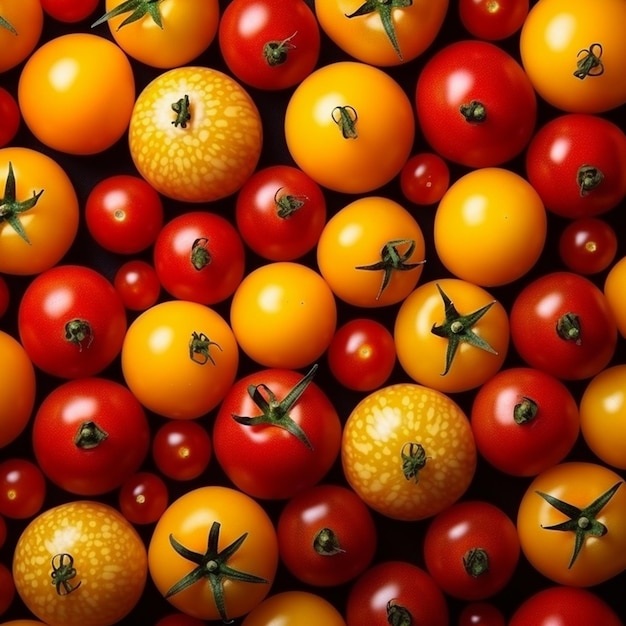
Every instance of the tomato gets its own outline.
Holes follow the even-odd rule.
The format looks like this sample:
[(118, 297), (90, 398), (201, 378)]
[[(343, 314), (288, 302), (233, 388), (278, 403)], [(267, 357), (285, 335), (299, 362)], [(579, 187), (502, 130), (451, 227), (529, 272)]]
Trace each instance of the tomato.
[(405, 561), (383, 561), (374, 565), (360, 575), (348, 593), (346, 612), (347, 626), (360, 626), (364, 624), (371, 626), (384, 626), (395, 623), (419, 624), (421, 626), (448, 626), (449, 612), (445, 598), (440, 588), (431, 576), (421, 567)]
[(618, 240), (617, 235), (613, 227), (603, 219), (590, 217), (574, 220), (561, 231), (558, 244), (559, 256), (570, 271), (586, 275), (602, 272), (612, 264), (618, 249)]
[(6, 622), (2, 622), (2, 626), (45, 626), (44, 623), (37, 620), (23, 619), (16, 619), (18, 620), (13, 620)]
[(0, 271), (9, 274), (27, 275), (40, 273), (58, 263), (70, 248), (77, 234), (79, 218), (78, 198), (72, 182), (66, 172), (54, 159), (36, 150), (20, 147), (9, 147), (0, 150), (0, 179), (3, 190), (3, 212), (0, 221), (0, 248), (3, 253), (0, 259)]
[(320, 52), (321, 40), (317, 18), (304, 0), (291, 0), (286, 3), (281, 0), (235, 0), (227, 5), (220, 20), (218, 32), (220, 51), (231, 73), (242, 82), (259, 89), (274, 90), (285, 89), (297, 85), (316, 67)]
[(50, 17), (61, 22), (70, 23), (76, 23), (86, 19), (94, 12), (98, 5), (98, 0), (40, 0), (43, 9)]
[(51, 626), (59, 626), (69, 623), (79, 623), (88, 626), (111, 626), (127, 615), (139, 601), (147, 579), (147, 562), (145, 544), (130, 523), (115, 509), (103, 503), (85, 500), (68, 502), (46, 510), (29, 523), (18, 539), (13, 556), (13, 574), (17, 591), (23, 602), (35, 616)]
[(15, 587), (10, 569), (2, 563), (0, 563), (0, 616), (6, 612), (13, 602), (15, 595)]
[(279, 623), (283, 626), (315, 626), (319, 624), (326, 626), (347, 626), (340, 612), (329, 602), (322, 597), (307, 591), (295, 590), (277, 593), (264, 600), (247, 615), (242, 622), (242, 626), (266, 626), (271, 623)]
[(123, 304), (113, 286), (102, 274), (91, 268), (79, 265), (58, 265), (41, 273), (32, 280), (24, 292), (18, 310), (18, 329), (21, 342), (35, 365), (44, 372), (60, 378), (78, 378), (99, 374), (119, 355), (127, 327), (126, 314)]
[(606, 466), (594, 463), (573, 461), (556, 465), (538, 475), (523, 494), (518, 510), (517, 525), (520, 544), (525, 557), (540, 574), (559, 584), (580, 587), (593, 586), (610, 579), (626, 569), (626, 526), (623, 521), (626, 510), (626, 491), (623, 487), (623, 478)]
[(626, 309), (623, 297), (623, 286), (626, 279), (626, 257), (621, 257), (611, 266), (605, 278), (603, 288), (603, 292), (617, 324), (619, 333), (622, 337), (626, 337)]
[(466, 500), (452, 505), (435, 516), (428, 526), (424, 540), (424, 560), (427, 570), (444, 592), (454, 597), (468, 601), (484, 600), (503, 590), (512, 578), (520, 556), (520, 547), (515, 524), (501, 508), (487, 501), (479, 500)]
[(480, 388), (473, 399), (470, 417), (472, 429), (479, 453), (493, 466), (504, 473), (516, 476), (534, 476), (565, 459), (577, 441), (580, 429), (580, 417), (577, 402), (569, 388), (557, 378), (538, 369), (522, 367), (513, 367), (499, 371)]
[(163, 224), (164, 218), (163, 204), (159, 195), (146, 181), (136, 175), (120, 174), (101, 179), (90, 191), (87, 198), (84, 211), (85, 222), (90, 234), (100, 246), (109, 251), (121, 254), (133, 254), (143, 251), (153, 244)]
[(626, 365), (620, 364), (607, 368), (600, 372), (590, 380), (583, 391), (580, 401), (580, 419), (581, 431), (584, 441), (594, 454), (605, 463), (617, 468), (626, 469), (626, 429), (624, 428), (626, 412), (626, 406), (623, 395), (624, 384), (626, 380)]
[(304, 377), (292, 370), (280, 369), (260, 370), (237, 380), (226, 395), (219, 408), (213, 427), (213, 443), (217, 460), (229, 479), (242, 491), (258, 499), (286, 499), (319, 482), (327, 473), (337, 458), (341, 442), (341, 423), (336, 409), (321, 388), (312, 382), (317, 368), (315, 364)]
[(237, 194), (235, 208), (236, 225), (243, 240), (255, 253), (266, 259), (274, 261), (293, 261), (313, 250), (325, 223), (327, 212), (325, 195), (319, 185), (308, 175), (298, 168), (287, 165), (272, 165), (258, 170), (247, 180)]
[(207, 202), (221, 199), (236, 192), (253, 172), (259, 159), (262, 145), (262, 126), (259, 111), (249, 94), (230, 76), (212, 68), (197, 66), (175, 67), (160, 74), (144, 87), (137, 97), (129, 123), (129, 148), (132, 159), (139, 173), (159, 192), (178, 201), (191, 202)]
[(479, 601), (466, 604), (461, 610), (459, 615), (458, 626), (507, 626), (505, 618), (499, 608), (488, 602)]
[(509, 345), (509, 323), (506, 309), (484, 289), (472, 283), (453, 278), (445, 278), (440, 280), (430, 281), (419, 286), (402, 302), (395, 317), (394, 338), (398, 360), (404, 371), (415, 381), (423, 385), (446, 392), (460, 392), (479, 387), (501, 369), (507, 354)]
[(146, 415), (140, 403), (126, 387), (115, 381), (104, 378), (91, 377), (68, 381), (52, 389), (45, 397), (39, 406), (33, 422), (32, 440), (34, 454), (41, 469), (52, 482), (71, 493), (86, 496), (100, 495), (119, 487), (125, 479), (138, 470), (148, 453), (150, 441), (150, 431)]
[(75, 155), (87, 155), (99, 153), (109, 148), (125, 135), (135, 100), (135, 81), (132, 67), (125, 53), (112, 42), (102, 37), (88, 33), (72, 32), (49, 40), (37, 49), (26, 62), (19, 79), (18, 98), (24, 122), (39, 141), (52, 149)]
[(196, 302), (207, 305), (212, 305), (224, 300), (232, 295), (244, 276), (245, 264), (245, 252), (243, 242), (237, 230), (228, 220), (217, 213), (208, 211), (187, 211), (176, 216), (166, 223), (159, 233), (154, 244), (153, 253), (154, 266), (161, 285), (169, 294), (178, 299)]
[(535, 593), (522, 602), (515, 610), (509, 622), (509, 626), (551, 626), (559, 624), (570, 626), (585, 626), (591, 622), (600, 623), (604, 626), (624, 626), (624, 623), (613, 608), (600, 596), (589, 590), (568, 586), (550, 586)]
[(365, 196), (351, 202), (340, 209), (328, 220), (321, 233), (317, 246), (317, 262), (320, 272), (338, 298), (352, 305), (363, 307), (380, 307), (400, 302), (414, 289), (422, 273), (426, 243), (421, 228), (409, 211), (395, 201), (381, 196)]
[(245, 276), (235, 292), (231, 303), (230, 322), (237, 341), (242, 350), (259, 365), (272, 368), (296, 369), (309, 365), (318, 359), (328, 347), (336, 330), (337, 306), (331, 289), (319, 273), (307, 266), (297, 262), (274, 262), (260, 266)]
[(39, 42), (43, 29), (43, 12), (40, 0), (24, 0), (18, 4), (11, 0), (1, 0), (0, 5), (0, 46), (3, 50), (3, 54), (0, 60), (0, 74), (21, 64), (35, 49)]
[(139, 472), (128, 477), (122, 484), (118, 494), (119, 508), (125, 518), (134, 524), (150, 524), (156, 522), (161, 516), (167, 507), (169, 500), (168, 488), (165, 482), (156, 474), (149, 472)]
[(388, 517), (401, 520), (416, 520), (428, 518), (449, 506), (461, 497), (469, 487), (476, 468), (476, 448), (468, 419), (462, 409), (450, 397), (439, 391), (411, 383), (397, 383), (372, 392), (360, 401), (350, 413), (344, 426), (341, 451), (342, 466), (348, 483), (371, 508)]
[(328, 365), (335, 379), (344, 386), (350, 389), (358, 391), (371, 391), (384, 385), (391, 375), (396, 364), (396, 349), (392, 334), (382, 323), (370, 318), (352, 318), (339, 327), (333, 337), (326, 353)]
[(439, 202), (449, 187), (450, 179), (450, 173), (448, 165), (438, 154), (429, 152), (422, 152), (413, 155), (407, 160), (400, 173), (400, 180), (401, 190), (405, 198), (418, 205), (432, 205)]
[(121, 353), (121, 363), (124, 380), (131, 391), (147, 409), (166, 417), (181, 419), (195, 419), (209, 412), (219, 404), (235, 380), (239, 359), (238, 347), (231, 328), (219, 313), (199, 303), (180, 300), (173, 300), (157, 304), (140, 314), (130, 325), (124, 338)]
[(107, 21), (110, 33), (115, 41), (127, 55), (149, 66), (164, 69), (186, 65), (203, 53), (213, 41), (217, 33), (219, 17), (219, 0), (178, 0), (174, 2), (137, 2), (129, 3), (124, 0), (105, 0), (106, 13), (92, 24), (93, 28)]
[(45, 499), (47, 488), (44, 476), (38, 465), (26, 459), (18, 458), (4, 460), (0, 464), (0, 514), (10, 518), (23, 519), (33, 517), (41, 510)]
[(213, 446), (208, 431), (201, 424), (192, 421), (176, 420), (168, 420), (157, 429), (153, 436), (152, 443), (152, 458), (159, 471), (166, 477), (176, 480), (191, 480), (200, 476), (207, 468), (211, 459)]
[(264, 510), (256, 501), (239, 491), (223, 486), (207, 486), (188, 491), (170, 504), (155, 526), (148, 548), (149, 570), (153, 581), (159, 591), (177, 609), (193, 617), (206, 620), (228, 620), (246, 614), (261, 602), (269, 592), (277, 570), (278, 550), (276, 534), (272, 521)]
[(0, 548), (2, 548), (6, 542), (7, 534), (8, 531), (6, 522), (3, 516), (0, 515)]
[(0, 319), (6, 314), (9, 308), (11, 301), (11, 295), (8, 284), (4, 278), (0, 274)]
[(135, 311), (143, 311), (156, 304), (160, 296), (161, 284), (153, 265), (140, 259), (133, 259), (122, 264), (115, 273), (113, 284), (121, 300), (126, 308)]
[(565, 380), (579, 380), (592, 377), (606, 367), (615, 352), (617, 341), (616, 323), (606, 298), (601, 290), (587, 278), (570, 272), (553, 272), (536, 278), (518, 292), (510, 310), (511, 338), (517, 353), (529, 365)]
[(464, 175), (453, 184), (443, 196), (437, 208), (434, 226), (434, 242), (438, 257), (448, 270), (458, 277), (483, 286), (498, 286), (510, 283), (525, 275), (537, 262), (543, 250), (547, 233), (547, 221), (546, 212), (539, 194), (522, 176), (510, 170), (495, 167), (476, 169)]
[(626, 166), (626, 134), (618, 125), (597, 115), (578, 113), (568, 113), (552, 118), (539, 128), (529, 143), (525, 158), (526, 175), (549, 211), (567, 218), (591, 217), (605, 213), (619, 204), (626, 196), (626, 182), (622, 174)]
[(278, 543), (281, 560), (293, 576), (307, 584), (323, 587), (338, 585), (348, 582), (366, 570), (374, 557), (377, 546), (377, 530), (370, 510), (354, 491), (343, 486), (331, 484), (320, 484), (297, 494), (288, 501), (280, 513), (277, 524)]
[(448, 0), (438, 0), (429, 3), (394, 0), (390, 2), (365, 2), (361, 0), (315, 0), (316, 14), (322, 28), (334, 43), (354, 58), (372, 65), (385, 66), (393, 66), (408, 62), (418, 57), (430, 47), (442, 27), (448, 7)]
[(10, 363), (11, 367), (5, 369), (0, 379), (0, 450), (11, 443), (24, 431), (31, 417), (35, 404), (37, 383), (34, 366), (28, 354), (22, 345), (12, 335), (0, 330), (0, 363)]
[(458, 7), (459, 14), (462, 24), (469, 33), (478, 39), (493, 41), (498, 41), (510, 37), (519, 31), (527, 16), (529, 9), (529, 0), (460, 0)]
[(426, 140), (437, 154), (449, 160), (473, 168), (500, 166), (522, 152), (533, 134), (537, 117), (537, 103), (532, 84), (514, 57), (498, 46), (487, 41), (467, 40), (450, 43), (428, 60), (418, 77), (415, 94), (417, 120)]
[(14, 139), (19, 129), (21, 122), (21, 114), (17, 102), (11, 92), (10, 92), (0, 86), (0, 148), (4, 147)]
[(322, 66), (311, 73), (294, 90), (287, 104), (284, 120), (285, 135), (288, 151), (297, 165), (321, 185), (335, 191), (354, 194), (370, 192), (387, 183), (397, 175), (411, 153), (415, 131), (415, 121), (411, 102), (399, 83), (387, 73), (373, 66), (358, 62), (342, 61)]

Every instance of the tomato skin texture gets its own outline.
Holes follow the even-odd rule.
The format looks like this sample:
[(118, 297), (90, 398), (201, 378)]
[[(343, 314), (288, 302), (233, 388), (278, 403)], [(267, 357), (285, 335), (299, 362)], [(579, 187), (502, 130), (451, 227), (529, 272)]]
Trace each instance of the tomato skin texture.
[(559, 256), (570, 271), (585, 275), (594, 274), (604, 271), (612, 264), (618, 249), (618, 239), (614, 228), (607, 222), (600, 218), (581, 218), (573, 221), (564, 228), (559, 238)]
[(28, 459), (20, 458), (13, 458), (0, 462), (0, 514), (8, 518), (25, 519), (35, 516), (42, 509), (47, 493), (47, 486), (44, 475), (38, 465)]
[[(496, 45), (485, 41), (467, 40), (448, 44), (430, 58), (420, 73), (416, 84), (415, 99), (417, 119), (424, 136), (435, 152), (447, 159), (468, 167), (477, 168), (500, 166), (521, 153), (531, 139), (537, 118), (537, 104), (534, 90), (522, 68), (511, 55)], [(482, 117), (478, 119), (475, 113), (463, 113), (463, 107), (471, 107), (474, 103), (480, 103)]]
[(32, 275), (40, 273), (58, 263), (72, 246), (78, 230), (79, 216), (78, 198), (73, 184), (65, 170), (53, 159), (40, 151), (21, 147), (8, 147), (0, 150), (0, 184), (4, 190), (8, 173), (8, 163), (12, 165), (16, 186), (16, 200), (22, 201), (43, 190), (35, 206), (20, 214), (18, 218), (26, 232), (30, 245), (5, 221), (0, 222), (0, 246), (3, 252), (0, 262), (0, 272), (15, 275)]
[[(606, 298), (598, 287), (588, 279), (571, 272), (554, 272), (538, 277), (526, 285), (517, 295), (510, 310), (511, 338), (516, 351), (529, 366), (535, 367), (563, 380), (579, 380), (590, 378), (601, 371), (610, 361), (615, 351), (617, 342), (617, 329), (615, 320)], [(575, 338), (568, 340), (560, 335), (556, 325), (569, 314), (577, 315), (580, 328), (579, 341)]]
[(372, 626), (387, 626), (390, 622), (387, 616), (391, 607), (401, 607), (407, 609), (412, 618), (413, 622), (422, 626), (448, 626), (449, 612), (445, 598), (441, 589), (427, 571), (412, 563), (401, 561), (382, 561), (372, 566), (357, 578), (348, 594), (346, 613), (347, 626), (359, 626), (365, 624)]
[(413, 155), (407, 160), (400, 173), (400, 179), (401, 191), (406, 199), (418, 205), (433, 205), (439, 202), (449, 187), (450, 181), (450, 172), (448, 164), (438, 154), (429, 152), (422, 152)]
[[(476, 468), (476, 449), (468, 419), (459, 406), (446, 394), (427, 387), (410, 383), (396, 383), (370, 393), (355, 406), (344, 425), (341, 452), (342, 465), (347, 482), (371, 508), (392, 519), (412, 521), (428, 518), (449, 506), (464, 494), (470, 484)], [(421, 469), (407, 466), (407, 456), (413, 461), (419, 460), (419, 445), (427, 457)]]
[[(127, 129), (135, 99), (135, 80), (131, 65), (126, 55), (112, 42), (95, 34), (75, 32), (59, 36), (45, 43), (30, 56), (21, 73), (18, 86), (18, 98), (23, 120), (34, 135), (45, 145), (55, 150), (75, 155), (90, 155), (100, 153), (109, 148), (123, 136)], [(45, 112), (41, 106), (41, 102), (46, 102)], [(65, 80), (57, 80), (60, 74)], [(76, 102), (81, 102), (82, 106), (76, 106)]]
[[(316, 69), (297, 86), (289, 99), (285, 113), (284, 128), (288, 151), (297, 165), (323, 187), (343, 193), (355, 194), (371, 192), (389, 182), (399, 173), (411, 152), (415, 133), (415, 119), (411, 102), (397, 81), (378, 68), (356, 61), (339, 61)], [(348, 122), (345, 132), (340, 125), (350, 119), (354, 128)], [(357, 133), (356, 137), (351, 136), (351, 129)], [(373, 92), (377, 94), (376, 98), (370, 97)]]
[(458, 9), (462, 24), (469, 33), (478, 39), (493, 41), (505, 39), (517, 33), (522, 26), (527, 16), (529, 9), (529, 0), (499, 0), (495, 3), (488, 0), (460, 0)]
[[(626, 509), (626, 493), (621, 475), (605, 466), (596, 463), (572, 461), (558, 464), (539, 474), (530, 484), (521, 499), (517, 516), (517, 528), (522, 552), (533, 567), (541, 574), (558, 584), (579, 587), (590, 587), (606, 581), (626, 570), (626, 527), (623, 522)], [(618, 482), (620, 487), (595, 518), (607, 528), (606, 534), (597, 538), (587, 537), (573, 564), (569, 567), (574, 550), (574, 532), (551, 530), (546, 527), (568, 520), (566, 516), (538, 495), (537, 491), (544, 492), (581, 509), (587, 506)]]
[[(576, 443), (580, 430), (580, 417), (577, 402), (572, 393), (559, 379), (538, 369), (522, 367), (513, 367), (499, 371), (479, 389), (474, 397), (470, 417), (473, 432), (479, 453), (498, 470), (514, 476), (534, 476), (565, 459)], [(527, 420), (518, 423), (516, 416), (521, 420)]]
[(0, 148), (4, 147), (14, 139), (19, 129), (21, 122), (21, 114), (17, 102), (11, 93), (0, 86)]
[(41, 5), (45, 13), (54, 19), (66, 23), (77, 23), (89, 17), (95, 10), (98, 4), (98, 0), (41, 0)]
[(0, 61), (0, 74), (17, 66), (27, 59), (38, 45), (43, 29), (43, 11), (39, 0), (26, 0), (18, 4), (10, 0), (1, 0), (0, 5), (0, 15), (15, 29), (15, 33), (4, 27), (0, 27), (0, 46), (4, 52)]
[[(469, 601), (483, 600), (489, 598), (504, 589), (513, 576), (520, 554), (520, 547), (515, 524), (503, 510), (487, 501), (475, 500), (468, 500), (461, 502), (457, 502), (435, 516), (428, 526), (424, 540), (424, 559), (427, 570), (444, 592), (454, 597)], [(471, 552), (479, 549), (486, 555), (488, 562), (486, 569), (475, 574), (465, 564), (465, 560)]]
[[(132, 159), (138, 171), (158, 192), (175, 200), (194, 203), (220, 200), (236, 192), (256, 168), (261, 152), (263, 131), (259, 112), (252, 98), (239, 83), (223, 72), (203, 66), (185, 66), (171, 69), (160, 74), (144, 87), (137, 97), (129, 122), (129, 147)], [(190, 118), (180, 120), (172, 105), (184, 108), (184, 95), (189, 97)], [(207, 136), (211, 136), (215, 141), (207, 143)]]
[[(116, 381), (96, 377), (71, 380), (56, 387), (48, 393), (39, 406), (33, 422), (32, 440), (35, 457), (42, 470), (52, 482), (71, 493), (83, 496), (93, 496), (103, 494), (121, 486), (124, 480), (138, 470), (148, 453), (150, 441), (150, 431), (146, 415), (140, 403), (126, 387)], [(94, 425), (105, 434), (93, 437)], [(118, 418), (123, 414), (124, 420)]]
[(162, 478), (155, 473), (147, 472), (138, 472), (128, 477), (121, 485), (118, 494), (118, 507), (126, 519), (134, 524), (149, 524), (157, 522), (167, 507), (169, 500), (168, 487)]
[[(87, 500), (75, 500), (46, 510), (29, 523), (17, 541), (13, 559), (13, 574), (18, 594), (31, 612), (51, 626), (61, 626), (67, 623), (80, 623), (86, 626), (111, 626), (126, 616), (139, 601), (147, 579), (147, 561), (145, 545), (138, 533), (119, 511), (103, 503)], [(76, 575), (67, 581), (73, 590), (66, 595), (61, 585), (61, 596), (52, 582), (53, 565), (59, 566), (62, 553), (72, 556)], [(107, 573), (112, 570), (116, 574), (112, 577)], [(37, 580), (39, 584), (34, 586), (32, 580)]]
[[(578, 113), (569, 113), (552, 118), (537, 130), (528, 145), (525, 157), (525, 168), (528, 179), (541, 197), (546, 209), (557, 215), (571, 219), (591, 217), (603, 214), (617, 206), (626, 196), (626, 183), (622, 174), (626, 166), (626, 135), (618, 125), (598, 115)], [(591, 181), (586, 188), (579, 177), (587, 170)]]
[(510, 170), (497, 167), (474, 169), (455, 181), (441, 199), (435, 215), (434, 240), (437, 255), (448, 270), (459, 278), (487, 287), (501, 286), (513, 282), (528, 273), (536, 264), (543, 250), (547, 234), (547, 220), (545, 208), (538, 193), (522, 176)]
[(115, 273), (113, 284), (120, 298), (127, 309), (134, 311), (144, 311), (157, 303), (161, 292), (161, 285), (153, 265), (140, 259), (133, 259), (122, 264)]
[(489, 602), (481, 601), (467, 603), (460, 612), (459, 617), (458, 626), (507, 626), (505, 618), (499, 608)]

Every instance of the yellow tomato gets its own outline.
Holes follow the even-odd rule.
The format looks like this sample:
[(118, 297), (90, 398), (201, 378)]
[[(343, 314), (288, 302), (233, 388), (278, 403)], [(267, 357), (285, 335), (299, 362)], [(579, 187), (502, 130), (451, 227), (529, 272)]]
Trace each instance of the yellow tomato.
[(18, 86), (18, 99), (24, 121), (34, 135), (46, 146), (70, 154), (85, 155), (99, 153), (110, 147), (123, 136), (128, 126), (135, 98), (135, 83), (133, 71), (128, 58), (118, 46), (103, 37), (87, 33), (71, 33), (51, 39), (40, 47), (30, 56), (21, 73)]
[(460, 407), (446, 394), (430, 388), (410, 383), (398, 383), (372, 392), (358, 403), (349, 416), (344, 427), (341, 455), (344, 473), (352, 488), (373, 509), (390, 518), (409, 521), (428, 518), (451, 505), (466, 492), (473, 478), (476, 466), (476, 447), (468, 418)]
[(332, 291), (320, 274), (305, 265), (293, 262), (273, 262), (259, 267), (247, 275), (236, 290), (231, 303), (230, 322), (237, 341), (244, 352), (261, 366), (290, 369), (297, 369), (311, 364), (323, 354), (329, 345), (336, 328), (337, 318), (337, 306)]
[(198, 66), (193, 67), (185, 66), (169, 70), (154, 78), (139, 94), (131, 117), (129, 129), (129, 145), (132, 158), (140, 174), (159, 192), (176, 200), (188, 202), (207, 202), (221, 199), (237, 191), (253, 172), (259, 159), (262, 145), (262, 125), (259, 112), (251, 97), (240, 84), (226, 74), (214, 69)]
[(536, 263), (543, 249), (547, 232), (547, 220), (545, 208), (538, 193), (521, 175), (506, 169), (493, 167), (473, 170), (460, 178), (446, 191), (437, 208), (434, 226), (434, 241), (438, 256), (449, 271), (459, 278), (487, 287), (507, 284), (526, 274)]
[(502, 368), (509, 346), (509, 321), (505, 308), (484, 289), (472, 283), (452, 278), (446, 278), (419, 285), (402, 303), (395, 319), (394, 337), (398, 359), (405, 372), (418, 383), (446, 392), (460, 392), (476, 388), (485, 382)]
[(118, 622), (134, 608), (142, 595), (147, 577), (147, 553), (142, 539), (132, 525), (115, 509), (105, 504), (93, 501), (72, 501), (47, 510), (30, 522), (17, 541), (13, 559), (13, 575), (18, 594), (32, 613), (50, 626), (65, 626), (70, 623), (85, 626), (110, 626)]
[(0, 0), (0, 49), (2, 53), (0, 57), (0, 73), (4, 72), (17, 66), (31, 54), (37, 45), (41, 36), (43, 28), (43, 18), (44, 14), (39, 0), (4, 0)]
[(418, 223), (408, 210), (391, 199), (375, 196), (369, 196), (355, 200), (341, 209), (328, 220), (320, 236), (317, 246), (317, 261), (320, 272), (335, 294), (345, 302), (362, 307), (381, 307), (401, 301), (414, 289), (422, 272), (425, 250), (425, 243), (422, 231)]
[(323, 66), (312, 73), (296, 88), (288, 102), (285, 114), (285, 133), (288, 150), (298, 166), (322, 186), (345, 193), (363, 193), (375, 190), (397, 176), (412, 151), (415, 128), (415, 118), (411, 102), (401, 87), (390, 75), (375, 67), (360, 62), (337, 62)]
[(623, 34), (626, 21), (626, 3), (622, 0), (603, 0), (594, 4), (593, 11), (586, 0), (542, 0), (532, 7), (521, 29), (520, 38), (521, 59), (525, 70), (539, 95), (551, 105), (567, 112), (598, 113), (616, 108), (626, 102), (626, 39)]
[(180, 300), (173, 300), (160, 303), (146, 310), (132, 322), (126, 333), (121, 353), (121, 362), (124, 379), (129, 388), (146, 408), (166, 417), (180, 419), (195, 419), (209, 412), (221, 402), (235, 379), (239, 360), (238, 346), (230, 326), (215, 310), (198, 303)]
[(603, 290), (616, 321), (618, 329), (621, 335), (626, 338), (626, 300), (624, 297), (626, 286), (626, 255), (614, 263), (606, 276)]

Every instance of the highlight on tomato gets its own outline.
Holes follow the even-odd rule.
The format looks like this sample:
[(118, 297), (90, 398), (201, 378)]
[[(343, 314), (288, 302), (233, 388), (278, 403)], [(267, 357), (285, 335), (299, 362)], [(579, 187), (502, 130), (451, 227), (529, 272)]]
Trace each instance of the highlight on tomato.
[(46, 479), (42, 470), (38, 464), (26, 458), (16, 457), (2, 460), (0, 464), (0, 515), (13, 519), (26, 519), (37, 515), (43, 507), (48, 491)]
[(0, 60), (0, 74), (16, 67), (28, 58), (38, 45), (43, 31), (44, 15), (41, 4), (39, 0), (24, 0), (18, 4), (14, 2), (2, 2), (0, 6), (0, 48), (4, 51)]
[(466, 30), (473, 36), (478, 39), (490, 41), (498, 41), (509, 38), (520, 30), (527, 16), (530, 4), (529, 0), (499, 0), (495, 3), (491, 0), (459, 0), (458, 9), (460, 20)]

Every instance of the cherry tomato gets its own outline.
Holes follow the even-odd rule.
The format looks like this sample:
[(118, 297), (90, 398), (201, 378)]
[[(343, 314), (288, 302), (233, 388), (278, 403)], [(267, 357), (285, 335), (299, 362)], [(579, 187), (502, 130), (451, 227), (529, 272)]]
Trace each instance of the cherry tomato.
[(461, 610), (458, 621), (458, 626), (507, 626), (505, 618), (502, 612), (494, 605), (488, 602), (480, 601), (467, 603)]
[(9, 287), (5, 279), (0, 274), (0, 319), (6, 314), (9, 308), (11, 300), (11, 296), (10, 292)]
[(43, 506), (47, 490), (45, 478), (39, 466), (29, 460), (20, 458), (6, 459), (0, 463), (0, 515), (12, 518), (21, 519), (33, 517), (40, 511)]
[(401, 190), (405, 198), (418, 205), (432, 205), (439, 202), (449, 187), (450, 179), (450, 173), (448, 165), (438, 154), (429, 152), (422, 152), (413, 155), (407, 160), (400, 173), (400, 180)]
[(623, 286), (626, 279), (626, 257), (621, 257), (611, 266), (606, 276), (603, 287), (603, 292), (615, 319), (621, 336), (626, 338), (626, 308), (623, 296)]
[(41, 0), (41, 5), (46, 14), (56, 20), (67, 23), (76, 23), (86, 19), (93, 14), (98, 5), (98, 0)]
[(122, 264), (115, 273), (113, 284), (120, 298), (127, 309), (134, 311), (144, 311), (154, 305), (158, 301), (161, 291), (161, 284), (153, 265), (140, 259), (133, 259)]
[(497, 41), (510, 37), (519, 31), (527, 16), (529, 9), (529, 0), (459, 0), (458, 10), (461, 21), (466, 30), (476, 38), (491, 41)]
[(0, 60), (0, 74), (17, 66), (27, 59), (38, 45), (43, 29), (43, 12), (40, 0), (25, 0), (18, 4), (10, 0), (1, 0), (0, 5), (0, 48), (4, 51)]
[(13, 602), (16, 592), (11, 571), (7, 566), (0, 562), (0, 617), (7, 611)]
[(168, 488), (165, 482), (156, 474), (149, 472), (139, 472), (130, 476), (122, 483), (118, 495), (119, 508), (125, 518), (134, 524), (150, 524), (156, 522), (161, 516), (167, 507), (169, 500)]
[(0, 148), (4, 147), (14, 139), (19, 129), (21, 122), (21, 115), (17, 101), (11, 93), (0, 86)]
[(7, 536), (8, 531), (6, 522), (3, 516), (0, 515), (0, 549), (4, 546)]
[(559, 238), (559, 256), (570, 271), (585, 275), (598, 273), (605, 270), (612, 264), (618, 249), (618, 239), (614, 228), (607, 222), (599, 218), (581, 218), (571, 222), (563, 229)]

